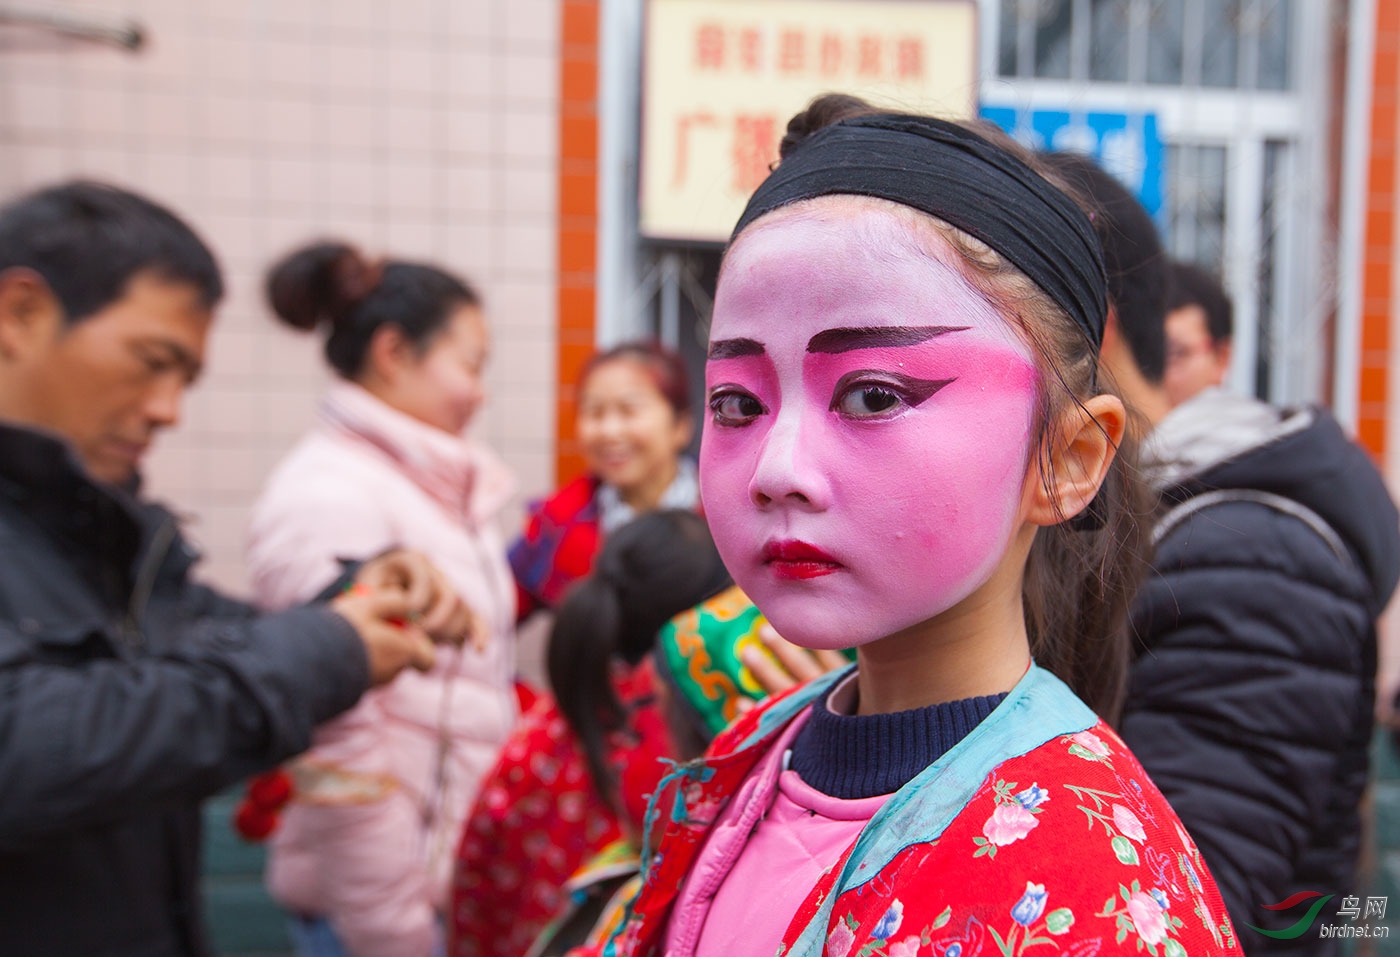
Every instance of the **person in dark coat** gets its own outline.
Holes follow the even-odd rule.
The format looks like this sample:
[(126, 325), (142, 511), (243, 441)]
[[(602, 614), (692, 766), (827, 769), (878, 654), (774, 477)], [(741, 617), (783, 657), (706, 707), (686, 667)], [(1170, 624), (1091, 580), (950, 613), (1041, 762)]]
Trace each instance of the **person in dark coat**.
[[(1368, 745), (1372, 734), (1377, 649), (1375, 622), (1400, 579), (1400, 519), (1376, 467), (1326, 410), (1314, 407), (1287, 410), (1211, 388), (1171, 410), (1162, 385), (1167, 262), (1146, 212), (1120, 185), (1085, 158), (1050, 157), (1102, 210), (1096, 219), (1108, 261), (1111, 309), (1102, 362), (1142, 416), (1147, 473), (1158, 494), (1153, 570), (1133, 606), (1132, 622), (1138, 644), (1120, 731), (1194, 837), (1227, 903), (1245, 954), (1258, 955), (1340, 954), (1339, 941), (1319, 938), (1318, 925), (1336, 917), (1342, 897), (1362, 894), (1356, 872), (1361, 836), (1359, 806), (1368, 773)], [(1266, 910), (1302, 891), (1337, 895), (1302, 937), (1280, 939), (1255, 931), (1284, 929), (1301, 918), (1306, 907)]]
[(389, 680), (406, 666), (431, 666), (432, 639), (455, 640), (471, 628), (471, 615), (423, 558), (398, 551), (370, 559), (340, 583), (364, 586), (324, 603), (266, 617), (191, 580), (196, 556), (169, 511), (139, 498), (137, 468), (156, 431), (176, 423), (181, 396), (200, 370), (221, 279), (212, 255), (185, 223), (140, 196), (91, 183), (71, 183), (21, 197), (0, 210), (0, 732), (0, 951), (11, 957), (185, 957), (208, 954), (198, 900), (199, 801), (308, 747), (314, 726), (350, 707), (369, 686)]

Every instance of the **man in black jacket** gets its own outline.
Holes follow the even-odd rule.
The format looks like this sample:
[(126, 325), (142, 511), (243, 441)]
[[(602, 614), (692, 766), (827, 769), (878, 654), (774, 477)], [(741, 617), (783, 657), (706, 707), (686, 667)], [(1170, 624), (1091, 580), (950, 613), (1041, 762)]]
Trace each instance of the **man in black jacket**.
[[(1400, 578), (1400, 534), (1397, 512), (1374, 465), (1321, 408), (1285, 410), (1211, 388), (1172, 410), (1163, 387), (1168, 264), (1146, 212), (1117, 182), (1081, 157), (1052, 156), (1048, 159), (1099, 205), (1096, 221), (1105, 247), (1112, 307), (1102, 357), (1129, 404), (1143, 416), (1145, 470), (1159, 497), (1152, 572), (1133, 606), (1132, 621), (1138, 645), (1120, 731), (1191, 832), (1219, 886), (1247, 955), (1339, 954), (1338, 941), (1318, 938), (1318, 924), (1337, 921), (1342, 897), (1363, 894), (1355, 876), (1360, 840), (1359, 804), (1368, 774), (1367, 751), (1373, 725), (1377, 618)], [(1273, 912), (1264, 908), (1304, 891), (1336, 895), (1303, 936), (1277, 939), (1250, 928), (1284, 929), (1304, 917), (1305, 905)]]
[(370, 685), (432, 662), (431, 639), (458, 640), (471, 626), (470, 614), (423, 558), (398, 552), (368, 561), (355, 576), (365, 588), (317, 606), (265, 617), (190, 580), (194, 556), (170, 512), (136, 497), (137, 466), (157, 430), (175, 424), (182, 394), (199, 373), (221, 278), (210, 252), (181, 220), (138, 196), (94, 184), (74, 183), (25, 196), (0, 210), (0, 699), (0, 953), (22, 957), (185, 957), (207, 953), (198, 904), (199, 801), (308, 747), (314, 726), (349, 708)]

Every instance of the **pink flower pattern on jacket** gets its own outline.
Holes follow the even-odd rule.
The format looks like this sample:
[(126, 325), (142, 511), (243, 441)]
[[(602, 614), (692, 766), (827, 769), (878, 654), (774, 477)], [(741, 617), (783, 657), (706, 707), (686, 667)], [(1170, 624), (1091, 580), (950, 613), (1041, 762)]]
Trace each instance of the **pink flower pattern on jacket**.
[[(821, 957), (1090, 957), (1113, 954), (1145, 954), (1160, 957), (1240, 954), (1220, 896), (1193, 842), (1129, 750), (1102, 722), (1089, 730), (1062, 735), (998, 764), (935, 839), (908, 844), (870, 878), (838, 885), (855, 844), (837, 861), (794, 916), (775, 957), (794, 954), (805, 929), (829, 906)], [(674, 891), (697, 854), (716, 805), (736, 794), (753, 760), (735, 746), (757, 730), (758, 718), (753, 712), (719, 738), (705, 763), (688, 766), (660, 804), (672, 808), (639, 897), (633, 901), (617, 936), (603, 950), (612, 957), (653, 957), (660, 953)], [(765, 728), (764, 742), (773, 740), (782, 730)], [(692, 805), (706, 814), (689, 815)]]

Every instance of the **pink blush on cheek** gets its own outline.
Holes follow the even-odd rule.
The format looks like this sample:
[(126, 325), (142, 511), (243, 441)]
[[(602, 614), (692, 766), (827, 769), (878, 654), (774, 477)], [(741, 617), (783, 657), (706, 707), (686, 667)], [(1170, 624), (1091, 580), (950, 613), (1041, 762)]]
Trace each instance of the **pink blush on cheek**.
[(888, 442), (854, 440), (848, 444), (852, 459), (868, 463), (845, 483), (846, 503), (855, 511), (860, 501), (878, 503), (877, 511), (849, 524), (848, 540), (854, 550), (872, 558), (867, 565), (881, 580), (870, 587), (882, 594), (888, 633), (931, 618), (961, 601), (987, 580), (1001, 560), (1014, 533), (1028, 461), (1035, 390), (1033, 370), (1028, 378), (960, 392), (955, 383), (928, 401), (950, 400), (922, 418), (938, 419), (939, 429), (923, 421), (917, 433)]

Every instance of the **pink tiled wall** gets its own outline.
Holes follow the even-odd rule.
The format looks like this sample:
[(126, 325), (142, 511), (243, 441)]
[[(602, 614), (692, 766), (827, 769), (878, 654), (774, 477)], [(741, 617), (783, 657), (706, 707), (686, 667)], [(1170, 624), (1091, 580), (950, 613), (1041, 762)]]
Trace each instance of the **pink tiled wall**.
[(556, 193), (559, 0), (92, 0), (62, 6), (109, 19), (134, 18), (148, 31), (148, 46), (137, 55), (91, 44), (58, 43), (37, 33), (0, 29), (0, 196), (80, 173), (142, 190), (179, 210), (210, 240), (225, 266), (230, 292), (218, 316), (207, 375), (189, 398), (183, 424), (162, 440), (147, 469), (150, 488), (191, 515), (190, 532), (206, 552), (205, 576), (230, 589), (245, 589), (242, 548), (249, 507), (265, 475), (307, 425), (326, 379), (317, 342), (278, 327), (258, 297), (264, 266), (295, 243), (321, 235), (344, 237), (374, 252), (436, 261), (472, 279), (484, 292), (496, 342), (489, 377), (492, 398), (477, 428), (519, 473), (523, 497), (545, 491), (553, 477)]

